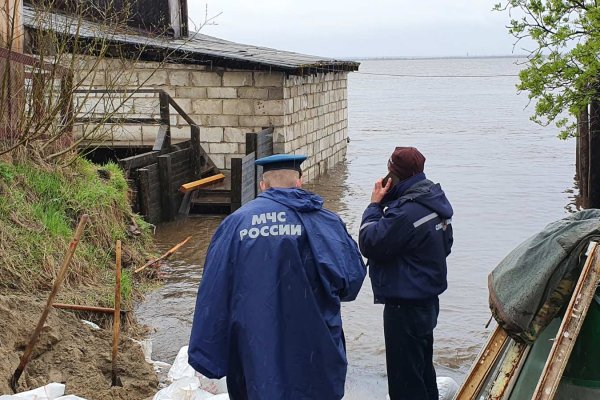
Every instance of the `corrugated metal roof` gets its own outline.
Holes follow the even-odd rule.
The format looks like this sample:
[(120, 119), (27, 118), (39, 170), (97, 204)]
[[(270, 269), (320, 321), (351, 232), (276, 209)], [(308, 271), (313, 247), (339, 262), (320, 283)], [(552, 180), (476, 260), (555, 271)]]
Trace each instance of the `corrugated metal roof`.
[(138, 49), (143, 48), (144, 53), (153, 53), (152, 58), (156, 58), (157, 50), (161, 54), (169, 54), (168, 58), (177, 63), (210, 64), (214, 66), (254, 69), (279, 70), (298, 75), (304, 75), (318, 72), (339, 71), (357, 71), (359, 66), (359, 62), (328, 59), (321, 57), (232, 42), (199, 33), (191, 33), (189, 38), (175, 39), (164, 37), (152, 37), (146, 32), (136, 31), (132, 29), (121, 32), (107, 32), (107, 26), (57, 13), (37, 13), (31, 6), (23, 5), (23, 18), (25, 26), (32, 29), (50, 29), (59, 33), (65, 33), (84, 39), (104, 38), (115, 44), (130, 45)]

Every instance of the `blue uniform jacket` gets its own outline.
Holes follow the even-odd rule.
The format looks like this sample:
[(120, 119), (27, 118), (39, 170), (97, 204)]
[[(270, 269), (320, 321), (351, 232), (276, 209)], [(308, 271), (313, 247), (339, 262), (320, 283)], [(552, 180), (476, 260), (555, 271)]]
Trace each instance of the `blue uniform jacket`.
[(366, 269), (354, 240), (349, 236), (343, 223), (337, 215), (322, 208), (322, 198), (301, 189), (269, 189), (224, 220), (217, 230), (208, 249), (202, 280), (199, 288), (189, 346), (189, 364), (207, 377), (218, 378), (226, 376), (231, 399), (293, 400), (298, 399), (339, 399), (343, 396), (347, 363), (339, 302), (355, 300), (366, 274)]
[(447, 269), (446, 258), (450, 253), (453, 240), (451, 221), (453, 210), (440, 186), (426, 179), (425, 175), (421, 173), (397, 184), (384, 199), (381, 204), (373, 203), (368, 206), (363, 215), (359, 236), (360, 251), (368, 260), (369, 272), (376, 303), (429, 300), (436, 297), (447, 289)]

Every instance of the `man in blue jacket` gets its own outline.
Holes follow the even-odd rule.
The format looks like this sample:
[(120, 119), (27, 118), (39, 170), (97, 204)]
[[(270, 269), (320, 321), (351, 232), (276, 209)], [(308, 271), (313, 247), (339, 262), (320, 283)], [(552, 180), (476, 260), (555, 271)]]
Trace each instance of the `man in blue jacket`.
[(369, 273), (376, 303), (384, 304), (384, 331), (389, 394), (391, 400), (438, 400), (438, 393), (435, 370), (432, 362), (433, 349), (433, 334), (439, 312), (438, 296), (447, 289), (447, 271), (446, 258), (449, 254), (453, 241), (451, 221), (453, 210), (440, 186), (428, 180), (423, 172), (425, 158), (415, 147), (397, 147), (388, 161), (388, 174), (386, 178), (377, 180), (371, 196), (371, 202), (364, 212), (359, 235), (361, 253), (368, 259)]
[(197, 299), (187, 361), (197, 371), (210, 378), (226, 377), (230, 399), (270, 400), (339, 399), (343, 397), (347, 364), (339, 301), (350, 301), (356, 298), (366, 274), (366, 269), (354, 240), (349, 236), (343, 223), (337, 215), (323, 208), (323, 200), (318, 196), (301, 189), (301, 163), (306, 156), (274, 155), (256, 161), (263, 169), (262, 193), (224, 220), (215, 233), (209, 247)]

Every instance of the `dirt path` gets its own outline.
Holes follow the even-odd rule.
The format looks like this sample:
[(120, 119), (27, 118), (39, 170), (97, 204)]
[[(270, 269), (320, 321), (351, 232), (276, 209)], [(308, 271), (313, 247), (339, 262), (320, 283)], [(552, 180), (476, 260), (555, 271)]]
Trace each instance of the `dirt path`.
[[(105, 330), (96, 330), (86, 325), (72, 313), (60, 310), (52, 310), (44, 327), (30, 361), (19, 381), (19, 391), (29, 390), (53, 382), (62, 382), (66, 384), (66, 394), (74, 394), (89, 400), (102, 399), (145, 399), (154, 395), (158, 390), (158, 379), (151, 365), (145, 362), (142, 350), (135, 342), (122, 336), (119, 348), (118, 371), (123, 387), (111, 387), (111, 356), (112, 334)], [(45, 304), (45, 300), (28, 295), (0, 295), (0, 366), (0, 394), (12, 394), (9, 381), (27, 344)]]

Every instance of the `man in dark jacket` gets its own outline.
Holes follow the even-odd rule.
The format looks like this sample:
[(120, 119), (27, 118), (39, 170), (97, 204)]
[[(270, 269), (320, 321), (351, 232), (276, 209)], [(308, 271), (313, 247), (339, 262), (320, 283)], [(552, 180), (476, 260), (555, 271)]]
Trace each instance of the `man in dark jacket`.
[(300, 188), (300, 164), (307, 157), (299, 156), (274, 155), (256, 161), (264, 170), (261, 186), (263, 193), (225, 219), (214, 235), (207, 254), (202, 280), (198, 293), (187, 361), (197, 371), (210, 378), (226, 377), (230, 398), (234, 400), (306, 400), (310, 399), (337, 400), (343, 397), (347, 364), (339, 302), (355, 300), (366, 274), (366, 269), (354, 240), (349, 236), (343, 223), (337, 215), (323, 208), (322, 198)]
[(439, 312), (439, 295), (447, 289), (447, 271), (446, 258), (450, 253), (453, 240), (451, 221), (453, 210), (440, 186), (428, 180), (423, 172), (425, 157), (414, 147), (397, 147), (388, 161), (388, 177), (376, 181), (371, 200), (363, 215), (359, 236), (359, 243), (362, 254), (368, 259), (369, 271), (376, 303), (384, 304), (384, 330), (389, 393), (391, 400), (438, 400), (438, 393), (435, 370), (432, 361), (433, 347), (433, 334)]

